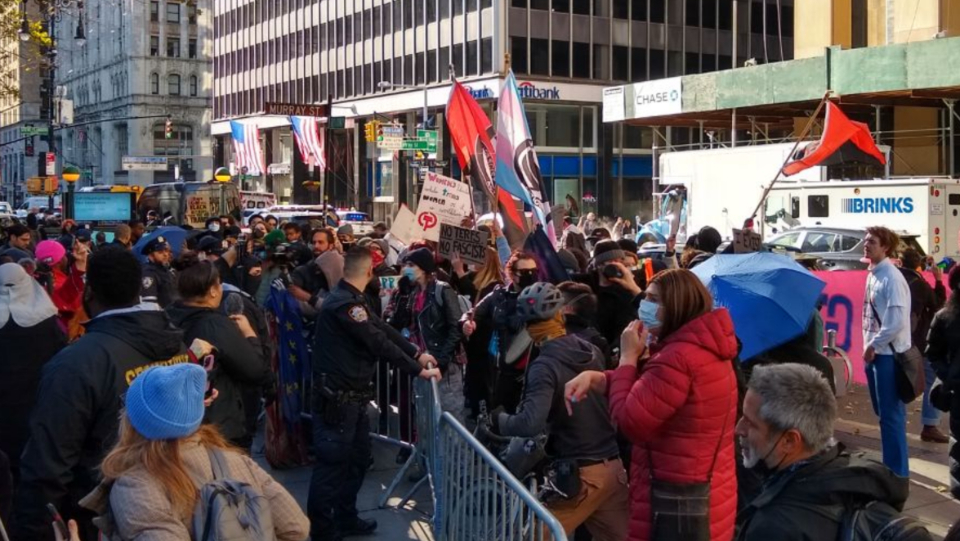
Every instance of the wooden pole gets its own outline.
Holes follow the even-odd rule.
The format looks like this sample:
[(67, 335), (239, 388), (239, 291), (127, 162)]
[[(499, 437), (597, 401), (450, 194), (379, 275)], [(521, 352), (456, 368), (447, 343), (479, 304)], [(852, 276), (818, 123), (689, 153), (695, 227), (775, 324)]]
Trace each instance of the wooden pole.
[[(792, 149), (785, 159), (783, 163), (770, 183), (764, 190), (759, 202), (753, 213), (748, 219), (755, 218), (761, 210), (769, 193), (782, 174), (782, 170), (791, 160), (801, 143), (810, 131), (814, 122), (825, 105), (832, 91), (827, 90), (814, 112), (809, 119), (798, 137), (796, 142)], [(765, 220), (761, 220), (762, 225)]]

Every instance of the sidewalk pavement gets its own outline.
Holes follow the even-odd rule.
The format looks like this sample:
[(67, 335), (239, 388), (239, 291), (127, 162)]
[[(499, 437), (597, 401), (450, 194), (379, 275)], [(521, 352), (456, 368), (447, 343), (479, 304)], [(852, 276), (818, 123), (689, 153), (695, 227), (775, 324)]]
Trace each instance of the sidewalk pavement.
[[(383, 492), (402, 466), (396, 464), (397, 447), (374, 440), (373, 445), (374, 466), (366, 475), (363, 486), (358, 497), (357, 507), (362, 518), (375, 520), (379, 523), (376, 535), (364, 538), (359, 536), (354, 539), (379, 539), (423, 541), (430, 541), (434, 539), (429, 520), (433, 510), (430, 489), (425, 483), (403, 509), (396, 509), (396, 505), (414, 484), (404, 479), (389, 500), (385, 509), (377, 508)], [(302, 509), (306, 510), (312, 467), (308, 466), (286, 470), (272, 469), (264, 458), (262, 438), (258, 438), (253, 444), (253, 458), (292, 494)]]
[[(944, 537), (954, 521), (960, 520), (960, 501), (952, 498), (949, 492), (948, 445), (922, 442), (919, 436), (922, 426), (920, 413), (921, 404), (919, 400), (907, 406), (907, 428), (910, 459), (910, 495), (905, 506), (905, 513), (923, 522), (937, 539)], [(838, 400), (840, 419), (837, 424), (837, 439), (850, 449), (872, 453), (879, 461), (881, 445), (878, 420), (873, 411), (866, 386), (856, 386), (850, 393)], [(940, 426), (944, 434), (948, 432), (949, 416), (944, 412)]]

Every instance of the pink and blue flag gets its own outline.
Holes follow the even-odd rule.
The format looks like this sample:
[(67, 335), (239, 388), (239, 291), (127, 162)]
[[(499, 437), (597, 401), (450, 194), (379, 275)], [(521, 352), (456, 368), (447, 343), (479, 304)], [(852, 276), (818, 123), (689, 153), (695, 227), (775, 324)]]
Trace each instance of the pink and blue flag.
[(532, 208), (535, 221), (543, 226), (549, 238), (555, 243), (556, 236), (551, 217), (551, 206), (544, 196), (543, 184), (538, 159), (530, 133), (524, 109), (514, 74), (511, 69), (504, 83), (499, 99), (495, 152), (496, 160), (495, 181), (497, 186), (513, 195)]

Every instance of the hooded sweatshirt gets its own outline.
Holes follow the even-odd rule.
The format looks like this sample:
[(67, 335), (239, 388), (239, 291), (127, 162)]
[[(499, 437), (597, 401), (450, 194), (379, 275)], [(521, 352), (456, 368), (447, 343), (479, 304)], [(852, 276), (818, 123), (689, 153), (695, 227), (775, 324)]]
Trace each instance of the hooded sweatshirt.
[(249, 444), (245, 420), (245, 411), (242, 398), (242, 385), (261, 387), (273, 381), (268, 359), (264, 358), (264, 351), (259, 337), (245, 338), (235, 323), (218, 310), (208, 308), (188, 306), (179, 300), (165, 309), (174, 323), (184, 331), (185, 342), (189, 343), (198, 338), (206, 341), (216, 347), (215, 366), (209, 377), (219, 394), (217, 399), (208, 407), (204, 418), (204, 422), (216, 424), (224, 437), (244, 447)]
[(549, 431), (549, 445), (553, 455), (562, 459), (599, 460), (616, 457), (618, 453), (615, 430), (610, 419), (606, 397), (592, 392), (573, 409), (573, 415), (568, 414), (564, 400), (564, 386), (584, 370), (604, 370), (604, 361), (601, 353), (593, 346), (575, 335), (569, 335), (544, 342), (540, 347), (540, 354), (528, 365), (523, 397), (516, 415), (500, 414), (498, 421), (500, 433), (505, 436), (530, 437)]
[(865, 458), (861, 455), (853, 455), (843, 452), (842, 446), (837, 445), (800, 466), (788, 468), (767, 480), (763, 492), (748, 505), (738, 518), (740, 528), (739, 541), (764, 541), (774, 539), (789, 539), (793, 541), (813, 541), (837, 539), (846, 504), (857, 506), (880, 500), (901, 512), (909, 494), (909, 479), (898, 476), (882, 464)]
[(182, 333), (171, 325), (165, 314), (154, 304), (143, 305), (107, 312), (87, 322), (85, 335), (62, 350), (47, 363), (43, 369), (37, 403), (30, 423), (29, 436), (21, 464), (21, 482), (15, 506), (15, 528), (12, 539), (54, 539), (45, 504), (54, 503), (66, 518), (84, 518), (73, 509), (77, 501), (96, 487), (100, 462), (116, 441), (121, 400), (135, 377), (151, 366), (175, 364), (188, 361)]

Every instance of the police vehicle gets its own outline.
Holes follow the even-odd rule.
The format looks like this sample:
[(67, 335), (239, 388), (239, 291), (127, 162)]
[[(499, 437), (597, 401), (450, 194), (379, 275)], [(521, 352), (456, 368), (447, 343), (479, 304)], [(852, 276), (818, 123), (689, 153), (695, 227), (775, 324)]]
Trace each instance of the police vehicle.
[(860, 230), (873, 225), (881, 225), (896, 231), (903, 231), (916, 235), (917, 241), (924, 252), (939, 260), (943, 257), (960, 258), (960, 180), (932, 177), (857, 181), (800, 182), (777, 185), (770, 191), (765, 204), (765, 238), (769, 240), (773, 236), (796, 227), (827, 227), (856, 229)]

